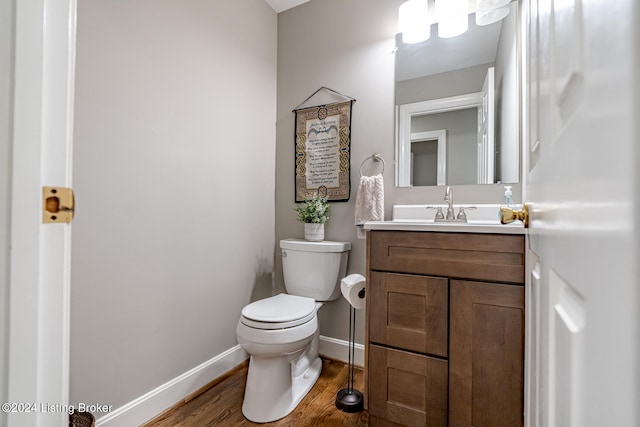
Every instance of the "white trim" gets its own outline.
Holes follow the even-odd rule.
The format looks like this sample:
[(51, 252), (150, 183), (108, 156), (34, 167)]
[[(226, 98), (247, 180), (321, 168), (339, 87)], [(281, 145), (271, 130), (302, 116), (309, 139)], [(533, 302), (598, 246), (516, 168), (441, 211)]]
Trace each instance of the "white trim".
[(96, 426), (125, 427), (142, 424), (150, 420), (175, 404), (234, 368), (246, 360), (250, 356), (237, 344), (236, 346), (203, 363), (145, 394), (97, 419)]
[(411, 103), (400, 105), (400, 114), (420, 115), (447, 112), (474, 107), (478, 107), (482, 105), (483, 97), (483, 92), (476, 92), (472, 93), (449, 97)]
[[(149, 392), (120, 407), (115, 409), (96, 420), (96, 426), (115, 427), (128, 427), (132, 425), (140, 425), (150, 420), (175, 404), (231, 370), (249, 358), (248, 354), (238, 345), (197, 366)], [(341, 340), (320, 335), (319, 350), (320, 355), (348, 363), (348, 341)], [(355, 343), (355, 366), (364, 367), (364, 345)]]
[[(41, 224), (42, 186), (71, 186), (71, 157), (73, 137), (73, 91), (75, 46), (76, 0), (55, 1), (39, 0), (30, 2), (15, 2), (15, 51), (11, 212), (11, 227), (8, 378), (7, 397), (8, 402), (32, 402), (64, 405), (68, 403), (69, 373), (69, 294), (70, 224)], [(45, 426), (67, 424), (67, 415), (63, 412), (40, 411), (31, 413), (8, 413), (7, 423), (11, 425)]]
[(495, 81), (495, 73), (494, 67), (490, 67), (487, 71), (482, 92), (483, 96), (481, 108), (478, 109), (478, 118), (477, 122), (478, 126), (477, 143), (477, 184), (490, 184), (494, 183), (495, 146), (495, 131), (494, 127), (495, 121)]
[(470, 108), (481, 108), (483, 99), (482, 92), (477, 92), (463, 95), (405, 104), (397, 106), (397, 118), (398, 128), (396, 143), (396, 157), (398, 161), (398, 167), (396, 171), (396, 187), (411, 187), (411, 173), (410, 168), (401, 166), (404, 164), (410, 165), (411, 147), (411, 121), (414, 116), (418, 116)]
[(394, 134), (395, 154), (394, 165), (394, 169), (395, 185), (399, 187), (400, 179), (400, 173), (401, 169), (404, 170), (407, 168), (401, 168), (399, 164), (401, 160), (401, 155), (405, 155), (400, 142), (400, 114), (399, 105), (396, 104), (394, 112), (394, 123), (396, 124), (396, 128)]
[[(324, 336), (320, 336), (319, 349), (320, 356), (325, 356), (346, 363), (348, 362), (348, 355), (349, 345), (348, 341), (340, 340), (335, 338)], [(355, 343), (354, 348), (354, 366), (364, 367), (364, 345)]]

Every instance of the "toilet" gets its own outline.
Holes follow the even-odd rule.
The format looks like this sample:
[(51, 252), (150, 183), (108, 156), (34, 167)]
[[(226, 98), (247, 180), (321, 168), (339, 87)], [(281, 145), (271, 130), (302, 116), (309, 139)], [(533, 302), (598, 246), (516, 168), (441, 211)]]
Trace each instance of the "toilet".
[(293, 239), (280, 240), (285, 288), (287, 292), (251, 303), (243, 308), (237, 327), (237, 338), (240, 345), (250, 356), (245, 394), (242, 407), (243, 414), (248, 420), (259, 423), (271, 422), (288, 415), (312, 388), (320, 374), (322, 365), (319, 355), (319, 334), (317, 312), (325, 302), (338, 299), (341, 294), (339, 283), (345, 273), (351, 243), (326, 241), (315, 242)]

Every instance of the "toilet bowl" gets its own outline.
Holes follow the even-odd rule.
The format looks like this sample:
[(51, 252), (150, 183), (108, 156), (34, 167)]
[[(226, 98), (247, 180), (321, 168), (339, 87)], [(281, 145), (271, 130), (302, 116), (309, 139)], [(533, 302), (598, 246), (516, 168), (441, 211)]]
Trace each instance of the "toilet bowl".
[(281, 294), (254, 302), (244, 307), (236, 331), (239, 344), (250, 356), (245, 393), (242, 408), (243, 415), (251, 421), (261, 423), (274, 421), (288, 415), (299, 403), (314, 385), (321, 372), (322, 364), (319, 354), (319, 334), (317, 312), (325, 302), (337, 299), (339, 295), (339, 278), (344, 277), (350, 242), (311, 242), (288, 239), (280, 242), (282, 250), (284, 278), (288, 294)]
[[(319, 337), (316, 304), (313, 299), (283, 294), (253, 303), (265, 306), (294, 308), (294, 313), (302, 313), (285, 316), (286, 309), (279, 310), (283, 320), (279, 322), (265, 319), (261, 326), (256, 314), (249, 314), (255, 307), (248, 306), (243, 309), (243, 313), (237, 327), (238, 342), (247, 353), (251, 355), (250, 364), (242, 410), (246, 418), (254, 422), (268, 422), (277, 420), (289, 414), (309, 391), (319, 376), (321, 369), (321, 361), (318, 356), (318, 341)], [(306, 314), (302, 312), (299, 307), (310, 308)]]

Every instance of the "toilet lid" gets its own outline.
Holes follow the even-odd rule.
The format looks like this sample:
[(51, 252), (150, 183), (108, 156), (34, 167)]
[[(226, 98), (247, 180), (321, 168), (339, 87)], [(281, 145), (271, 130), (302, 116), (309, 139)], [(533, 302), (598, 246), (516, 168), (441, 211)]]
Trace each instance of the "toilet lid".
[(315, 300), (311, 298), (285, 294), (279, 294), (279, 295), (260, 300), (245, 306), (242, 310), (242, 322), (248, 326), (263, 329), (278, 329), (296, 326), (312, 319), (315, 315)]

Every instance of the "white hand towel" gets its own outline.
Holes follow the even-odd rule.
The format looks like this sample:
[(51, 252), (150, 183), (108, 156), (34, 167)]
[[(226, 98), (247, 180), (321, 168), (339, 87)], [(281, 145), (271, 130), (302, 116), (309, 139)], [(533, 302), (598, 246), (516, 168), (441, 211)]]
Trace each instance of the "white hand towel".
[(358, 239), (362, 239), (366, 238), (366, 233), (363, 228), (363, 224), (368, 221), (384, 221), (384, 184), (382, 174), (374, 176), (361, 176), (356, 198), (355, 215), (355, 224), (357, 228), (357, 235)]

